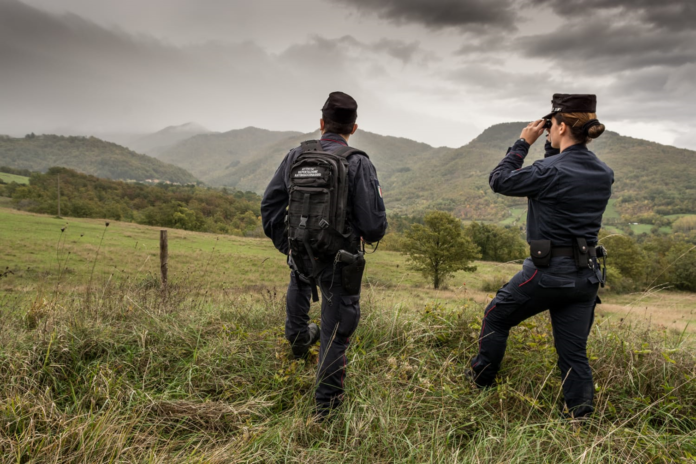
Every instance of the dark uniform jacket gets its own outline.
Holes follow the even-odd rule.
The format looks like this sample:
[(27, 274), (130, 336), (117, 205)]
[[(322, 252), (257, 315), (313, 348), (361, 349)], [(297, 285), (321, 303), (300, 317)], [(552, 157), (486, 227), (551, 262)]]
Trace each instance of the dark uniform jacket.
[[(387, 226), (386, 213), (381, 191), (375, 168), (367, 157), (357, 153), (348, 157), (349, 166), (348, 177), (349, 188), (348, 199), (348, 219), (356, 238), (361, 237), (367, 242), (377, 242), (384, 236)], [(286, 209), (289, 202), (289, 194), (288, 190), (290, 170), (300, 152), (298, 147), (289, 152), (284, 158), (265, 191), (261, 205), (262, 222), (265, 234), (272, 239), (276, 248), (284, 254), (288, 254), (288, 243), (285, 222)], [(321, 138), (321, 147), (330, 154), (347, 144), (344, 138), (336, 134), (326, 133)]]
[(525, 168), (521, 168), (530, 146), (526, 141), (518, 140), (508, 151), (505, 157), (491, 173), (489, 179), (490, 187), (496, 192), (507, 196), (528, 197), (527, 240), (550, 240), (553, 246), (570, 247), (574, 238), (585, 238), (589, 244), (596, 244), (603, 214), (611, 194), (611, 187), (614, 181), (614, 172), (583, 144), (577, 144), (567, 148), (560, 153), (551, 148), (548, 141), (546, 157)]

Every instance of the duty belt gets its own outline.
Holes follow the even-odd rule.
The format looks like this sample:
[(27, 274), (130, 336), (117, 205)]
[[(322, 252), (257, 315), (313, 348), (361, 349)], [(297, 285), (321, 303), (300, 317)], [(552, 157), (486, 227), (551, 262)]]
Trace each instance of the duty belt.
[[(572, 247), (551, 247), (551, 257), (574, 257), (574, 251)], [(588, 246), (588, 255), (593, 258), (597, 257), (596, 249), (595, 246)]]

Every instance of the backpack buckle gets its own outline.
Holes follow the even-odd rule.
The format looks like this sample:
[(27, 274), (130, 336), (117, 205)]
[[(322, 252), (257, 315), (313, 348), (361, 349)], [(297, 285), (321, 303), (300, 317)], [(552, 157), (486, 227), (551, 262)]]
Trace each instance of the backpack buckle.
[(298, 228), (302, 229), (306, 229), (308, 218), (309, 217), (301, 216), (300, 218), (300, 222), (298, 226)]
[(322, 219), (318, 224), (321, 229), (325, 229), (329, 227), (330, 224), (324, 219)]

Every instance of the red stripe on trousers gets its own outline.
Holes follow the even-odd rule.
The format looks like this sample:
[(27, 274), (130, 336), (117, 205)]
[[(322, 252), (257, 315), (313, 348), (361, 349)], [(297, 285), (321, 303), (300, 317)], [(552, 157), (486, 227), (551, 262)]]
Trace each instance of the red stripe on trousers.
[(527, 284), (528, 283), (537, 275), (538, 271), (539, 270), (535, 270), (535, 272), (528, 280), (524, 282), (517, 286), (520, 287)]

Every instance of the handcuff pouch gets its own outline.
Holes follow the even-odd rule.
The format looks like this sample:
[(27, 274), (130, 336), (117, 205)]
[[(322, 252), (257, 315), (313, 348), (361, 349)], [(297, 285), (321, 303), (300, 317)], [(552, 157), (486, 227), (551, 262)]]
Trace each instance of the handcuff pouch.
[(530, 252), (531, 258), (534, 264), (537, 268), (541, 267), (542, 268), (549, 267), (551, 259), (551, 240), (530, 240)]

